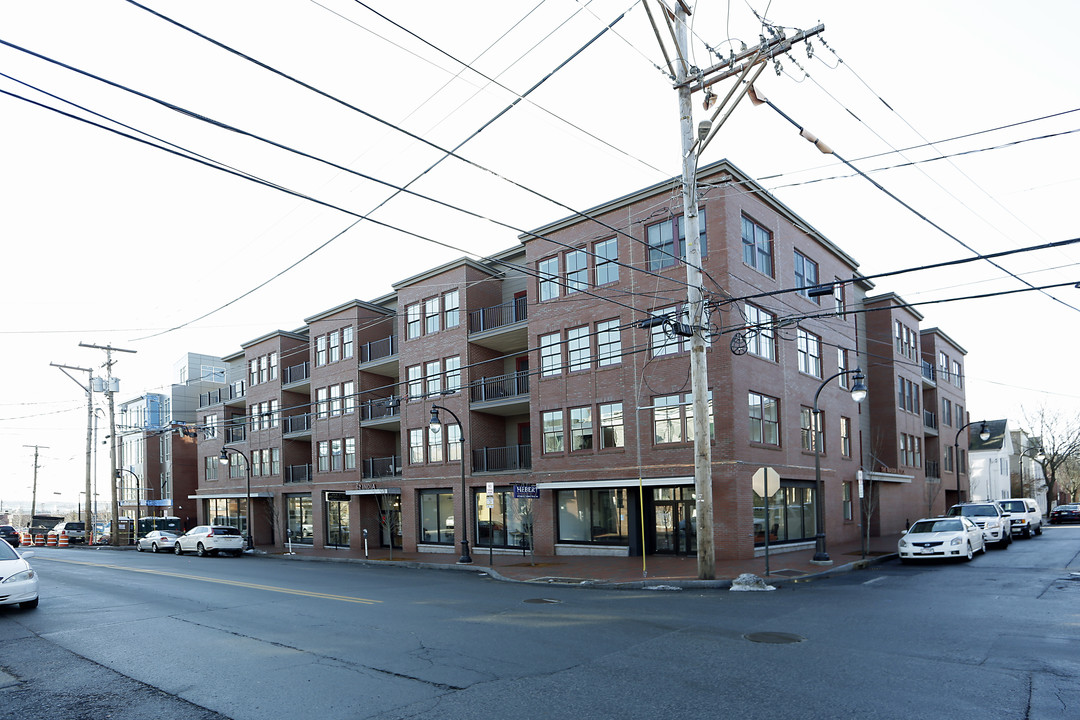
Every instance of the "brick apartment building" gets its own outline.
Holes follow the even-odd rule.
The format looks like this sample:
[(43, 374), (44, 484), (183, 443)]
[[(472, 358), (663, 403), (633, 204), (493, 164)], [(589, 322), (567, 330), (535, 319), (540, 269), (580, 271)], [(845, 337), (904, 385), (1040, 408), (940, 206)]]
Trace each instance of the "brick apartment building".
[[(677, 181), (666, 181), (525, 234), (518, 245), (483, 262), (461, 259), (397, 282), (386, 297), (352, 301), (313, 316), (299, 330), (269, 332), (226, 357), (228, 386), (203, 397), (200, 409), (198, 519), (247, 527), (247, 497), (252, 501), (251, 528), (256, 545), (362, 549), (362, 535), (375, 545), (434, 552), (457, 552), (462, 524), (475, 551), (520, 552), (531, 543), (540, 554), (693, 554), (697, 545), (688, 338), (672, 332), (686, 299), (681, 197)], [(933, 410), (947, 406), (950, 418), (963, 418), (962, 349), (937, 329), (919, 331), (917, 312), (893, 307), (894, 295), (872, 299), (874, 312), (858, 313), (872, 284), (858, 277), (857, 262), (729, 163), (719, 162), (700, 169), (703, 269), (710, 312), (707, 352), (711, 415), (715, 549), (718, 559), (751, 557), (768, 538), (775, 549), (805, 547), (816, 536), (815, 442), (819, 444), (826, 537), (846, 542), (860, 537), (859, 477), (873, 501), (870, 531), (888, 534), (945, 502), (949, 446)], [(775, 468), (782, 487), (766, 504), (752, 489), (751, 475), (760, 467)], [(870, 399), (859, 406), (849, 394), (855, 368), (867, 371)], [(538, 498), (515, 497), (514, 485), (536, 485)], [(811, 428), (815, 394), (821, 414), (820, 435)], [(893, 344), (897, 320), (912, 332)], [(642, 328), (642, 321), (658, 316), (673, 322)], [(942, 366), (962, 382), (942, 384)]]

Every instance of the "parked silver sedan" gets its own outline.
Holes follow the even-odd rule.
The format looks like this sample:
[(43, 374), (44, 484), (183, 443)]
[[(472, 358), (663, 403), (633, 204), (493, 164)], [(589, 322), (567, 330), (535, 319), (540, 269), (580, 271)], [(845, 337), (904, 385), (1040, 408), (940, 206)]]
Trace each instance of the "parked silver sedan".
[(148, 533), (137, 541), (136, 548), (139, 552), (147, 550), (156, 553), (160, 551), (168, 552), (173, 549), (175, 543), (178, 535), (172, 532), (155, 530)]
[(948, 558), (971, 560), (976, 552), (986, 552), (986, 547), (982, 530), (967, 516), (922, 519), (913, 524), (910, 528), (898, 541), (898, 551), (901, 562), (908, 562), (919, 559)]
[(236, 556), (240, 556), (244, 549), (244, 538), (237, 528), (229, 526), (208, 526), (204, 525), (193, 528), (176, 539), (173, 545), (174, 553), (180, 556), (186, 552), (194, 552), (201, 557), (211, 554), (227, 553)]

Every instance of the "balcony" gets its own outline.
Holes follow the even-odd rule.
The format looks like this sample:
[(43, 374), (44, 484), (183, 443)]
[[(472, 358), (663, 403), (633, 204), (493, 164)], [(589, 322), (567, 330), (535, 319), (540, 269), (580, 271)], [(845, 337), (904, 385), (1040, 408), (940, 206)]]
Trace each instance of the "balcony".
[(289, 416), (282, 417), (283, 423), (283, 436), (287, 436), (294, 439), (306, 436), (310, 437), (312, 424), (312, 414), (306, 413), (301, 415)]
[(396, 336), (392, 335), (383, 339), (359, 344), (359, 369), (392, 378), (397, 378), (399, 374), (398, 363), (398, 342)]
[(302, 363), (285, 368), (282, 374), (282, 385), (283, 389), (288, 389), (292, 391), (306, 391), (310, 393), (310, 363), (306, 361)]
[(925, 464), (925, 473), (928, 480), (932, 478), (940, 481), (940, 463), (937, 461), (931, 461), (927, 460)]
[(231, 405), (243, 405), (243, 399), (245, 395), (245, 385), (244, 381), (237, 381), (226, 387), (200, 394), (199, 405), (200, 409), (220, 404)]
[(531, 445), (514, 445), (505, 447), (480, 448), (472, 450), (473, 473), (514, 471), (531, 469)]
[(239, 425), (225, 426), (225, 444), (232, 444), (246, 442), (246, 425), (238, 424)]
[(509, 415), (528, 413), (529, 401), (529, 373), (524, 371), (505, 375), (481, 378), (470, 383), (469, 387), (470, 399), (473, 409), (499, 415)]
[(921, 362), (922, 372), (923, 386), (928, 389), (936, 387), (937, 379), (937, 369), (935, 365), (925, 360)]
[(923, 410), (924, 424), (924, 431), (929, 435), (938, 436), (938, 419), (936, 413), (928, 410)]
[(371, 400), (360, 403), (360, 421), (366, 427), (377, 427), (383, 425), (395, 427), (399, 426), (400, 420), (400, 398), (392, 396), (385, 399)]
[(286, 483), (307, 483), (312, 481), (313, 477), (312, 468), (312, 464), (302, 464), (298, 465), (286, 466), (283, 481)]
[(372, 458), (364, 459), (362, 466), (362, 478), (370, 479), (399, 476), (402, 474), (401, 456), (395, 456)]
[(502, 352), (512, 352), (527, 349), (527, 300), (523, 297), (506, 303), (470, 312), (468, 318), (469, 341)]

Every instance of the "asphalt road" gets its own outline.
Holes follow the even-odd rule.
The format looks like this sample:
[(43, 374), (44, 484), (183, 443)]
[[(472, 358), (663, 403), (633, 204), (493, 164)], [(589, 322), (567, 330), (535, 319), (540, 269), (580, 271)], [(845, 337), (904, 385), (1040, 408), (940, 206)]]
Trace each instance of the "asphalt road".
[(33, 562), (42, 579), (41, 606), (32, 612), (0, 607), (0, 717), (24, 720), (139, 718), (265, 720), (408, 718), (737, 718), (1078, 718), (1080, 709), (1080, 527), (1058, 527), (963, 563), (905, 566), (893, 561), (857, 572), (783, 586), (772, 592), (611, 590), (500, 582), (476, 572), (422, 570), (265, 558), (199, 558), (87, 549), (37, 549)]

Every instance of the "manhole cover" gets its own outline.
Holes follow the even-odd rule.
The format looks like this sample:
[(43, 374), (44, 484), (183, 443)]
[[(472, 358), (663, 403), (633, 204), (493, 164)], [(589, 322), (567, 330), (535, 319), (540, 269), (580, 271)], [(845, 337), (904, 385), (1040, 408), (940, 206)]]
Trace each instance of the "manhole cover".
[(557, 604), (562, 601), (556, 599), (542, 598), (531, 598), (523, 601), (523, 602), (533, 604)]
[(753, 642), (771, 644), (790, 644), (802, 642), (805, 638), (796, 634), (777, 632), (759, 632), (744, 635), (745, 638)]

